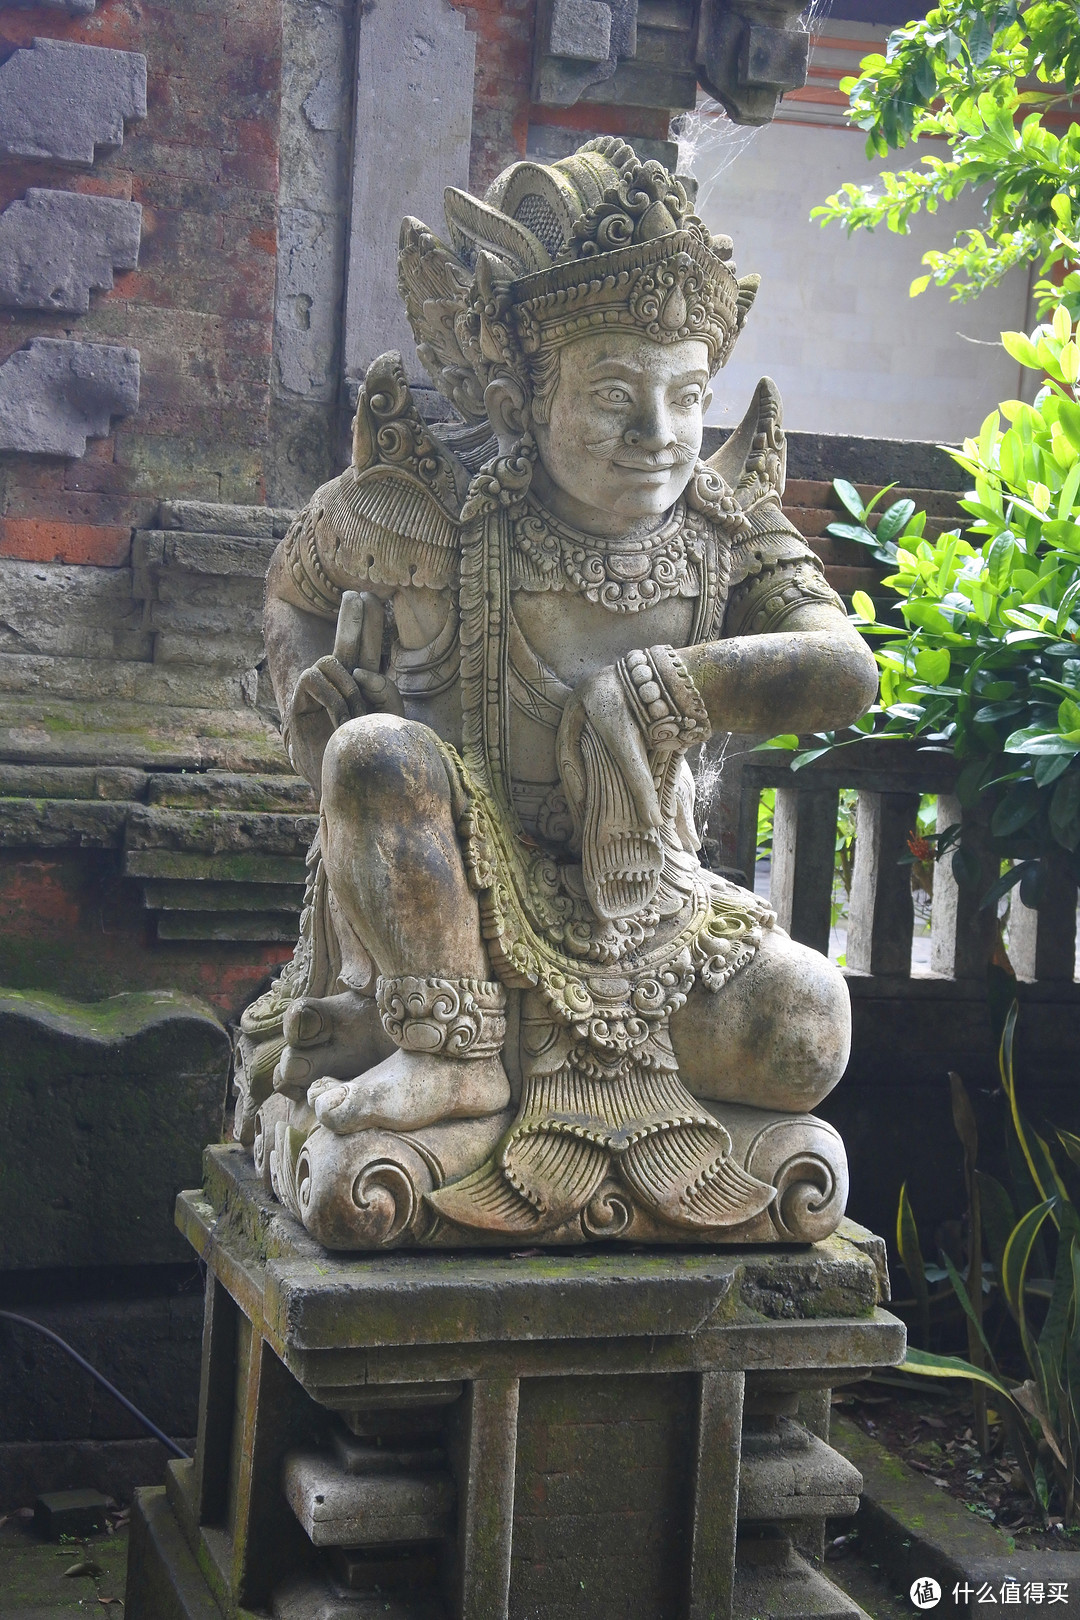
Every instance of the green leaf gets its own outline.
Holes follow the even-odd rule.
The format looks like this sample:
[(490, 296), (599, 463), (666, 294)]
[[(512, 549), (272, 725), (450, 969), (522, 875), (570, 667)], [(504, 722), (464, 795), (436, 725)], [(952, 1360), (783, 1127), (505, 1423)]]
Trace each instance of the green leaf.
[(951, 657), (947, 648), (928, 648), (918, 653), (915, 659), (916, 674), (929, 685), (940, 686), (948, 677), (951, 665)]
[(1006, 585), (1015, 558), (1019, 549), (1012, 533), (1006, 530), (995, 538), (986, 557), (986, 568), (989, 581), (994, 590), (1000, 592)]
[(873, 600), (865, 591), (857, 590), (852, 595), (852, 604), (855, 611), (862, 620), (868, 623), (875, 623), (877, 617), (876, 610)]
[(852, 515), (858, 519), (864, 520), (866, 516), (866, 509), (858, 492), (850, 482), (837, 477), (833, 482), (833, 488), (844, 506)]
[(968, 47), (972, 60), (976, 66), (981, 66), (989, 56), (993, 47), (993, 30), (990, 20), (983, 12), (977, 12), (968, 37)]
[(1024, 710), (1028, 706), (1023, 701), (1015, 700), (1005, 702), (985, 704), (975, 711), (972, 718), (976, 723), (990, 724), (1013, 717)]
[(799, 747), (799, 737), (795, 734), (782, 734), (755, 745), (753, 751), (774, 750), (780, 750), (793, 751)]
[(1063, 431), (1074, 448), (1080, 449), (1080, 406), (1070, 400), (1063, 398), (1059, 398), (1056, 403), (1057, 417)]
[(800, 769), (830, 752), (835, 745), (830, 744), (825, 746), (807, 750), (797, 754), (791, 763), (791, 769), (795, 771)]
[(1069, 769), (1072, 763), (1072, 756), (1065, 754), (1043, 755), (1036, 759), (1034, 769), (1034, 779), (1039, 786), (1047, 786), (1056, 780)]
[(1026, 868), (1021, 877), (1019, 887), (1019, 896), (1022, 903), (1027, 909), (1035, 909), (1042, 905), (1047, 881), (1047, 869), (1042, 861), (1024, 862)]
[(974, 1309), (965, 1283), (947, 1253), (943, 1251), (942, 1256), (951, 1284), (966, 1315), (974, 1327), (991, 1366), (995, 1360), (981, 1323)]
[(897, 1218), (897, 1247), (901, 1260), (910, 1280), (918, 1309), (922, 1336), (926, 1339), (929, 1335), (929, 1299), (924, 1266), (915, 1219), (907, 1193), (906, 1180), (900, 1188)]
[(1032, 781), (1024, 780), (1009, 789), (995, 809), (991, 818), (991, 831), (997, 837), (1007, 838), (1031, 821), (1038, 812), (1040, 801), (1038, 789)]
[(952, 628), (950, 621), (937, 605), (925, 599), (908, 600), (902, 604), (902, 612), (909, 624), (940, 633), (949, 633)]
[(1010, 1234), (1016, 1223), (1016, 1215), (1012, 1199), (1001, 1182), (986, 1172), (975, 1171), (979, 1189), (983, 1231), (989, 1255), (1000, 1283), (1004, 1250)]
[(1043, 367), (1035, 346), (1024, 334), (1017, 332), (1002, 332), (1001, 337), (1002, 343), (1009, 355), (1025, 367), (1041, 371)]
[(978, 859), (970, 849), (961, 846), (952, 854), (951, 865), (952, 874), (962, 888), (973, 889), (979, 885), (981, 874), (981, 867)]
[(867, 546), (877, 546), (875, 533), (864, 524), (854, 524), (843, 522), (832, 522), (826, 526), (826, 533), (832, 537), (851, 540)]
[[(1053, 1207), (1055, 1173), (1051, 1164), (1051, 1176), (1046, 1178), (1044, 1164), (1042, 1176), (1033, 1142), (1019, 1110), (1015, 1086), (1014, 1056), (1015, 1034), (1019, 1011), (1019, 1004), (1014, 1000), (1006, 1019), (999, 1048), (999, 1069), (1003, 1088), (1008, 1101), (1016, 1139), (1031, 1177), (1037, 1196), (1046, 1203), (1047, 1210)], [(1005, 1285), (1004, 1265), (1003, 1261), (1003, 1289)]]
[(1058, 733), (1047, 733), (1043, 727), (1031, 726), (1014, 732), (1008, 737), (1004, 745), (1004, 752), (1012, 754), (1028, 754), (1032, 755), (1063, 754), (1073, 756), (1080, 752), (1080, 742), (1074, 742)]
[(1073, 1240), (1063, 1240), (1059, 1242), (1050, 1301), (1038, 1341), (1040, 1363), (1048, 1369), (1055, 1368), (1062, 1355), (1070, 1312), (1073, 1274), (1072, 1258)]
[(980, 903), (980, 910), (991, 907), (1015, 886), (1022, 882), (1028, 870), (1035, 863), (1031, 862), (1022, 862), (1013, 866), (998, 878), (989, 888)]
[(1024, 1300), (1024, 1290), (1031, 1253), (1042, 1226), (1054, 1207), (1055, 1199), (1047, 1199), (1022, 1217), (1010, 1235), (1002, 1261), (1002, 1289), (1008, 1307), (1020, 1329), (1029, 1363), (1032, 1367), (1037, 1365), (1035, 1345), (1029, 1327)]
[(1059, 704), (1057, 719), (1061, 731), (1067, 734), (1074, 731), (1080, 730), (1080, 706), (1071, 698), (1066, 698)]
[(1049, 822), (1051, 832), (1057, 843), (1070, 852), (1075, 851), (1080, 845), (1080, 771), (1071, 771), (1059, 780), (1050, 801)]
[(963, 1377), (983, 1384), (994, 1390), (1015, 1405), (1010, 1388), (1000, 1379), (991, 1373), (977, 1368), (958, 1357), (940, 1355), (920, 1350), (909, 1346), (904, 1360), (900, 1365), (900, 1370), (927, 1376), (946, 1378)]
[(971, 761), (963, 767), (957, 779), (956, 788), (956, 795), (962, 807), (970, 810), (978, 803), (986, 784), (988, 773), (988, 763), (984, 758)]
[(908, 497), (895, 502), (882, 514), (875, 532), (877, 541), (882, 545), (892, 542), (904, 529), (910, 520), (915, 510), (915, 502)]

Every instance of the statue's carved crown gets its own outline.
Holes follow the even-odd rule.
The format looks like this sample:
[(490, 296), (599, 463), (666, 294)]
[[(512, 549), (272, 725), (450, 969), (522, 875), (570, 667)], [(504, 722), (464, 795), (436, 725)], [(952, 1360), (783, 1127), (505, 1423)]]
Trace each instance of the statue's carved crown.
[(637, 329), (658, 343), (698, 338), (707, 344), (711, 371), (726, 360), (757, 291), (758, 277), (737, 278), (729, 237), (712, 235), (693, 212), (683, 182), (656, 161), (642, 162), (627, 142), (603, 136), (551, 166), (519, 161), (501, 173), (481, 200), (450, 187), (444, 196), (451, 249), (417, 220), (403, 221), (398, 277), (423, 362), (442, 391), (472, 420), (481, 417), (483, 387), (496, 370), (510, 370), (529, 386), (544, 355), (587, 333), (617, 327)]

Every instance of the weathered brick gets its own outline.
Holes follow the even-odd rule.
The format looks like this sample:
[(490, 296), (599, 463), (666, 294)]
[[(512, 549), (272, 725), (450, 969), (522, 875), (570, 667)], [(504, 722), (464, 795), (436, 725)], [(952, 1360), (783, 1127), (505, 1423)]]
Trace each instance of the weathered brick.
[(124, 566), (128, 561), (131, 543), (131, 527), (78, 524), (40, 518), (6, 517), (0, 520), (0, 556), (24, 560), (73, 564), (93, 564), (110, 567)]

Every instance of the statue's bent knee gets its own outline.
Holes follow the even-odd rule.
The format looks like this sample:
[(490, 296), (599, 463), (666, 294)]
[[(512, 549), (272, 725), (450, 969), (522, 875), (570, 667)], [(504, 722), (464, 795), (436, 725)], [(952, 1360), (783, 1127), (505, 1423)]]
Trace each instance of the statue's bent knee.
[(424, 724), (391, 715), (373, 714), (346, 722), (330, 738), (323, 758), (322, 801), (324, 811), (346, 810), (360, 803), (376, 808), (407, 795), (420, 815), (428, 814), (432, 801), (449, 801), (450, 785), (435, 733)]
[(847, 986), (839, 969), (822, 954), (796, 942), (776, 929), (767, 934), (753, 961), (717, 996), (699, 985), (687, 1005), (672, 1021), (673, 1044), (688, 1087), (697, 1095), (770, 1109), (807, 1112), (816, 1107), (841, 1079), (849, 1056), (851, 1018)]

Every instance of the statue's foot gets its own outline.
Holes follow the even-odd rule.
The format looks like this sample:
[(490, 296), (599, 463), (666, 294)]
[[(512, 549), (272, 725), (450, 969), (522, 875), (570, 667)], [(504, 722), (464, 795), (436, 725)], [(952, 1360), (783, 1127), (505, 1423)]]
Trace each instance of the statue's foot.
[(279, 1060), (274, 1088), (302, 1098), (313, 1081), (330, 1075), (342, 1079), (375, 1066), (397, 1049), (382, 1027), (374, 999), (352, 990), (323, 998), (303, 997), (290, 1004), (284, 1015), (283, 1032), (287, 1043)]
[(373, 1127), (413, 1130), (445, 1120), (485, 1117), (504, 1110), (510, 1102), (510, 1086), (500, 1058), (494, 1056), (463, 1060), (413, 1051), (395, 1050), (392, 1056), (345, 1084), (329, 1079), (318, 1079), (307, 1092), (319, 1122), (336, 1134), (349, 1134)]

